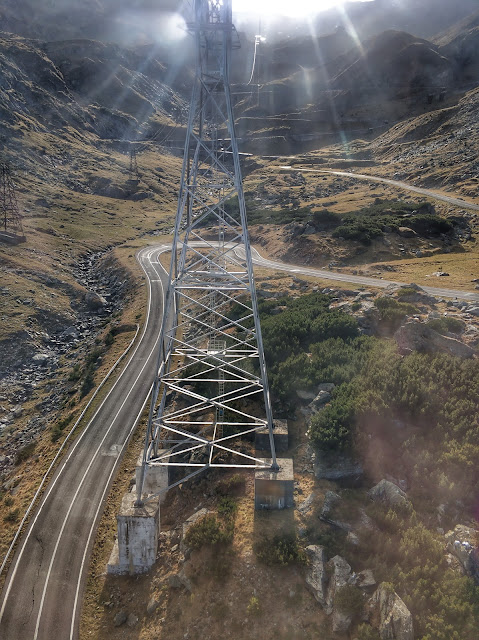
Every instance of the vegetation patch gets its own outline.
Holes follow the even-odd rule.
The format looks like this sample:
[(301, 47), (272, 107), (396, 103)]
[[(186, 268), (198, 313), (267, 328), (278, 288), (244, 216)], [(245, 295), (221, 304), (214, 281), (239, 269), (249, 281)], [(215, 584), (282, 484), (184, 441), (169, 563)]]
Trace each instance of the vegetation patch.
[(333, 237), (359, 241), (367, 246), (373, 239), (382, 235), (386, 232), (398, 232), (402, 226), (413, 230), (419, 236), (428, 238), (451, 232), (454, 225), (449, 221), (437, 215), (433, 207), (427, 202), (418, 204), (399, 201), (384, 200), (377, 198), (374, 204), (354, 212), (346, 214), (341, 217), (341, 224), (335, 228), (332, 233)]
[(299, 544), (297, 537), (292, 534), (279, 534), (272, 537), (265, 537), (255, 543), (253, 547), (255, 553), (259, 561), (269, 566), (277, 565), (284, 566), (295, 564), (304, 564), (306, 561), (306, 554)]

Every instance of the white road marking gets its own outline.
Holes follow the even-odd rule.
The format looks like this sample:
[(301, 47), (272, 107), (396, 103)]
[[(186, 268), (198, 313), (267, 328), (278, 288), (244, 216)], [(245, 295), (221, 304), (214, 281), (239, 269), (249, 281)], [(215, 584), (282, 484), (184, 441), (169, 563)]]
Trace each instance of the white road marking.
[[(95, 515), (89, 534), (85, 548), (78, 578), (72, 615), (72, 619), (70, 636), (70, 640), (74, 640), (75, 617), (78, 604), (81, 582), (89, 546), (91, 538), (96, 527), (96, 522), (112, 477), (117, 465), (116, 463), (110, 474), (97, 509)], [(127, 437), (123, 445), (121, 453), (123, 452), (123, 448), (129, 440), (144, 409), (151, 393), (153, 385), (151, 385), (141, 409), (135, 420)], [(148, 313), (147, 318), (149, 318), (151, 303), (151, 287), (149, 287), (149, 296)], [(141, 261), (140, 264), (147, 275), (146, 271)], [(164, 300), (164, 289), (162, 284), (162, 294)], [(155, 263), (150, 261), (150, 264), (161, 264), (157, 262)], [(153, 251), (148, 254), (148, 256), (152, 255)], [(162, 267), (165, 272), (167, 271)], [(120, 459), (121, 455), (117, 458)]]
[[(37, 640), (42, 612), (47, 589), (53, 565), (62, 535), (75, 501), (94, 462), (112, 428), (143, 372), (149, 359), (155, 350), (159, 341), (160, 336), (159, 334), (145, 362), (128, 393), (120, 406), (89, 463), (76, 490), (62, 524), (54, 549), (50, 562), (45, 581), (36, 622), (35, 632), (33, 640)], [(151, 305), (151, 290), (149, 287), (149, 298), (147, 320), (149, 320)], [(144, 337), (148, 323), (146, 321), (142, 339)], [(70, 459), (71, 453), (66, 460)]]

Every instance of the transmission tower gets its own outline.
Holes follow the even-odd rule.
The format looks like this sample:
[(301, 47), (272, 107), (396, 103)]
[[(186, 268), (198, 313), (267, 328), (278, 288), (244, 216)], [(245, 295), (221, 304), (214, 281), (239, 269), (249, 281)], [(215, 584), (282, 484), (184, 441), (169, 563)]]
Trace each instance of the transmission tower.
[[(169, 466), (169, 486), (174, 486), (210, 468), (229, 468), (234, 467), (278, 470), (273, 435), (273, 421), (257, 304), (242, 182), (229, 82), (229, 64), (232, 48), (240, 45), (232, 21), (231, 0), (194, 0), (194, 21), (188, 25), (196, 44), (196, 70), (190, 108), (164, 315), (162, 322), (157, 372), (153, 386), (141, 472), (137, 488), (137, 506), (142, 504), (145, 475), (150, 467)], [(257, 458), (248, 439), (254, 439), (255, 431), (268, 428), (272, 461)]]
[(140, 178), (138, 168), (136, 149), (132, 148), (130, 150), (130, 159), (129, 174), (130, 180), (139, 180)]
[(21, 220), (22, 218), (19, 211), (15, 186), (12, 178), (11, 165), (7, 162), (0, 163), (0, 201), (1, 223), (4, 233), (22, 238), (24, 238), (24, 234)]

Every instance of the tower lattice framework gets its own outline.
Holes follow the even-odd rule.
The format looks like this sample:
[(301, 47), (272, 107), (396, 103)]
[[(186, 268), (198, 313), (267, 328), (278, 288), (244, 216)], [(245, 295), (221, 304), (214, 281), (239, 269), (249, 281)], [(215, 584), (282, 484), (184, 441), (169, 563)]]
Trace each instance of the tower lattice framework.
[[(142, 504), (144, 479), (149, 467), (169, 466), (171, 487), (209, 468), (225, 467), (278, 468), (274, 446), (272, 413), (258, 312), (239, 156), (234, 123), (229, 81), (229, 65), (232, 48), (239, 45), (232, 21), (231, 0), (194, 0), (194, 21), (188, 25), (196, 44), (196, 70), (191, 100), (166, 299), (161, 331), (157, 374), (153, 384), (141, 476), (137, 486), (137, 503)], [(269, 433), (271, 464), (257, 457), (251, 445), (256, 431), (266, 428)]]
[(16, 195), (16, 191), (12, 176), (11, 167), (8, 162), (0, 162), (0, 206), (1, 226), (4, 232), (20, 236), (23, 236), (22, 218), (19, 209)]

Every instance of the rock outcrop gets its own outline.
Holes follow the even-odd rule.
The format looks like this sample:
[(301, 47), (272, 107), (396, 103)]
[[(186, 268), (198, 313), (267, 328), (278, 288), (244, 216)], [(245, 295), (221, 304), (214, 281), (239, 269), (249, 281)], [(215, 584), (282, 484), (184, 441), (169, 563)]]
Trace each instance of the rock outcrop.
[(438, 351), (447, 353), (453, 356), (465, 358), (472, 358), (474, 355), (474, 349), (467, 345), (456, 339), (444, 336), (438, 333), (425, 324), (417, 322), (408, 322), (397, 330), (394, 336), (400, 353), (406, 355), (415, 351), (427, 353), (433, 353)]
[(403, 491), (395, 484), (387, 480), (383, 479), (368, 492), (368, 496), (375, 502), (379, 502), (389, 507), (398, 508), (409, 509), (411, 505), (404, 491)]
[(327, 584), (326, 561), (326, 554), (324, 548), (318, 545), (311, 545), (305, 548), (310, 562), (308, 571), (306, 577), (306, 584), (313, 594), (315, 598), (323, 608), (326, 607)]
[(401, 599), (387, 583), (381, 583), (377, 590), (370, 600), (371, 613), (379, 617), (379, 632), (381, 640), (414, 640), (413, 623), (412, 616), (404, 603)]
[(447, 545), (447, 549), (458, 561), (466, 574), (474, 579), (477, 584), (479, 584), (479, 550), (477, 544), (478, 536), (478, 532), (468, 526), (457, 524), (453, 531), (449, 531), (446, 535)]

